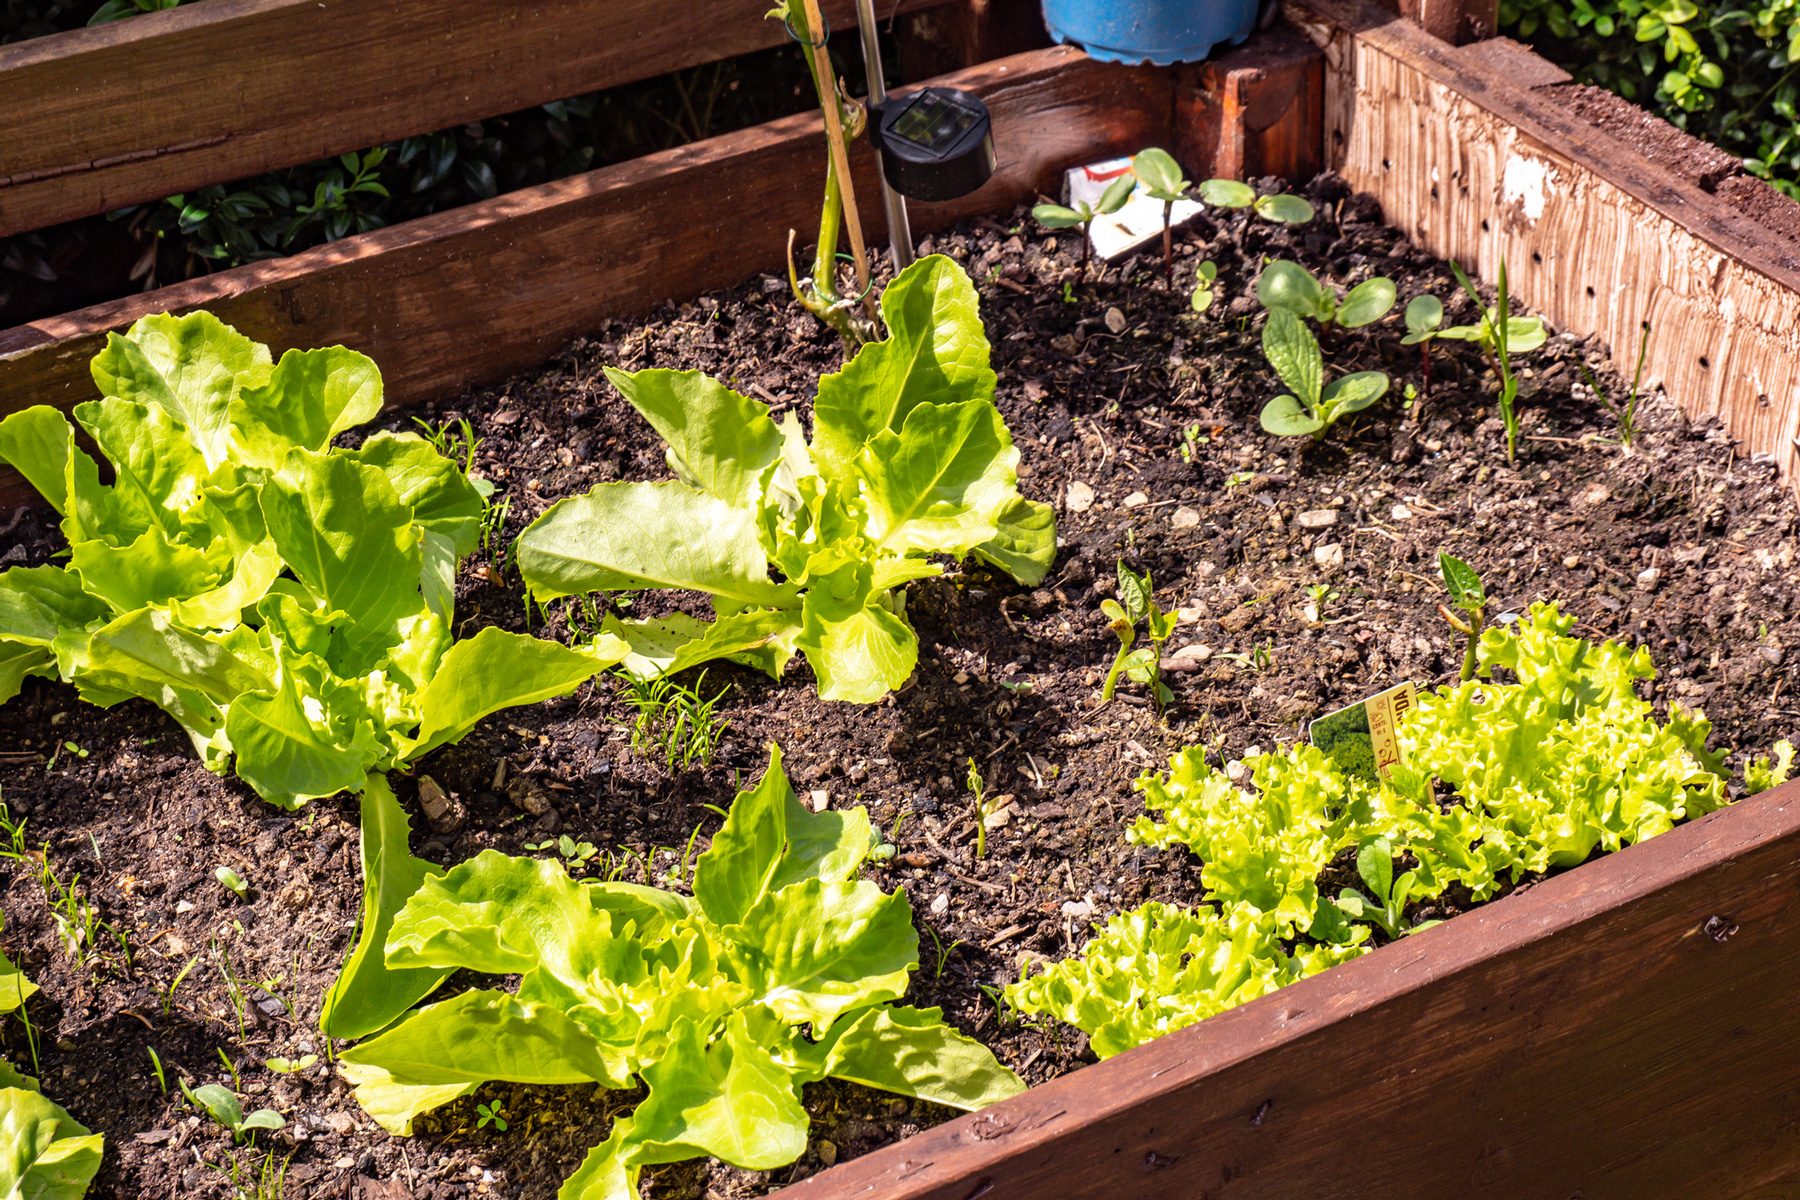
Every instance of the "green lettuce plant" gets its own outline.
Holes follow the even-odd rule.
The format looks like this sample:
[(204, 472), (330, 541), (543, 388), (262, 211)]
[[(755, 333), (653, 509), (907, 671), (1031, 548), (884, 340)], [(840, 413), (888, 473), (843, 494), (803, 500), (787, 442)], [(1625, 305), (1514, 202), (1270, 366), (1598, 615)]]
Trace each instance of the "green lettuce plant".
[(370, 359), (342, 347), (288, 352), (280, 358), (205, 312), (147, 317), (108, 341), (91, 366), (103, 398), (76, 405), (74, 418), (112, 466), (108, 484), (60, 412), (39, 405), (0, 421), (0, 459), (16, 467), (58, 513), (69, 548), (67, 566), (14, 567), (0, 574), (0, 703), (15, 696), (27, 675), (58, 676), (101, 707), (138, 697), (159, 706), (184, 728), (209, 770), (234, 771), (263, 798), (284, 808), (360, 786), (368, 771), (404, 766), (465, 734), (488, 712), (568, 692), (608, 663), (597, 656), (491, 628), (452, 644), (452, 597), (456, 563), (477, 545), (485, 490), (415, 434), (376, 433), (353, 450), (332, 446), (335, 436), (374, 417), (382, 402), (381, 376)]
[(958, 265), (944, 256), (927, 256), (906, 269), (884, 291), (881, 307), (890, 336), (862, 347), (842, 370), (819, 380), (810, 441), (792, 412), (778, 425), (765, 406), (698, 372), (608, 370), (613, 383), (666, 441), (674, 481), (606, 483), (553, 506), (520, 536), (515, 557), (523, 579), (539, 602), (595, 592), (657, 588), (697, 591), (711, 597), (715, 621), (684, 615), (626, 623), (609, 614), (601, 628), (632, 648), (625, 667), (641, 679), (665, 675), (721, 657), (751, 662), (777, 678), (795, 653), (804, 652), (825, 699), (873, 702), (905, 683), (917, 663), (918, 639), (905, 618), (903, 583), (943, 573), (938, 556), (959, 560), (972, 554), (1028, 584), (1041, 581), (1055, 552), (1053, 511), (1017, 491), (1017, 450), (993, 399), (995, 381), (974, 287)]
[(1386, 394), (1391, 382), (1386, 374), (1378, 371), (1358, 371), (1325, 383), (1323, 358), (1317, 339), (1301, 319), (1283, 308), (1270, 311), (1261, 336), (1265, 356), (1289, 391), (1267, 402), (1258, 417), (1264, 430), (1278, 436), (1312, 436), (1320, 439), (1338, 420), (1369, 407)]
[[(1381, 781), (1364, 779), (1308, 744), (1249, 758), (1247, 788), (1209, 766), (1198, 746), (1177, 753), (1167, 772), (1147, 774), (1137, 783), (1149, 811), (1127, 830), (1130, 842), (1153, 847), (1186, 846), (1198, 859), (1208, 902), (1190, 909), (1153, 902), (1108, 920), (1077, 955), (1027, 975), (1006, 990), (1007, 999), (1020, 1013), (1052, 1015), (1089, 1032), (1095, 1052), (1105, 1057), (1366, 951), (1374, 933), (1390, 939), (1425, 929), (1415, 910), (1456, 883), (1479, 901), (1516, 882), (1652, 837), (1727, 802), (1721, 755), (1706, 747), (1710, 727), (1701, 715), (1674, 706), (1661, 718), (1635, 687), (1655, 673), (1645, 649), (1569, 637), (1574, 621), (1552, 605), (1537, 604), (1515, 625), (1489, 628), (1480, 636), (1478, 679), (1420, 694), (1396, 727), (1402, 758)], [(1786, 742), (1745, 766), (1746, 792), (1784, 780), (1795, 754)], [(1319, 879), (1348, 851), (1361, 884), (1323, 897)]]
[(423, 882), (395, 918), (384, 942), (388, 967), (519, 977), (516, 991), (484, 986), (426, 1006), (340, 1058), (360, 1104), (390, 1133), (410, 1135), (416, 1118), (491, 1081), (645, 1090), (642, 1100), (587, 1157), (558, 1193), (562, 1200), (620, 1200), (635, 1196), (643, 1167), (709, 1155), (750, 1170), (769, 1170), (794, 1161), (807, 1147), (808, 1118), (799, 1098), (804, 1084), (832, 1077), (972, 1111), (1018, 1091), (1023, 1085), (983, 1047), (944, 1024), (940, 1010), (898, 1006), (918, 961), (918, 940), (906, 896), (855, 878), (873, 842), (866, 810), (813, 813), (794, 796), (773, 747), (769, 768), (757, 786), (739, 794), (696, 870), (692, 897), (638, 885), (571, 879), (559, 862), (508, 857), (491, 850)]
[(1323, 326), (1335, 325), (1341, 328), (1353, 328), (1368, 325), (1386, 315), (1396, 301), (1397, 291), (1394, 281), (1385, 277), (1376, 277), (1363, 281), (1344, 293), (1323, 282), (1298, 263), (1287, 260), (1276, 260), (1264, 268), (1257, 281), (1256, 294), (1261, 303), (1272, 312), (1281, 311), (1312, 320)]
[[(42, 1095), (37, 1080), (15, 1069), (4, 1057), (0, 1057), (0, 1197), (28, 1200), (80, 1200), (101, 1166), (104, 1136), (90, 1132), (60, 1106)], [(0, 952), (0, 1016), (19, 1010), (38, 989), (6, 955)]]
[(1007, 986), (1003, 998), (1019, 1013), (1052, 1017), (1088, 1032), (1092, 1050), (1103, 1059), (1251, 1000), (1363, 953), (1366, 947), (1301, 944), (1290, 953), (1271, 916), (1248, 906), (1177, 906), (1154, 901), (1114, 917), (1098, 927), (1079, 956), (1058, 961)]

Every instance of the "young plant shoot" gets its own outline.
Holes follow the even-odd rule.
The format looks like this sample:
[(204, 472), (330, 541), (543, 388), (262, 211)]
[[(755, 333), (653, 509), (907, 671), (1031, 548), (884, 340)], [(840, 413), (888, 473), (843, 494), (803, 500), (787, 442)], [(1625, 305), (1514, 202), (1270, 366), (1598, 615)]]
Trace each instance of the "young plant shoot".
[(1217, 265), (1211, 259), (1201, 262), (1196, 271), (1196, 282), (1190, 297), (1190, 307), (1196, 313), (1204, 313), (1210, 309), (1216, 298)]
[(958, 560), (973, 555), (1025, 583), (1041, 582), (1055, 552), (1053, 510), (1019, 495), (1016, 448), (993, 399), (995, 383), (975, 290), (959, 266), (944, 256), (927, 256), (906, 269), (885, 289), (881, 305), (890, 336), (864, 346), (842, 370), (819, 380), (809, 443), (796, 413), (777, 424), (761, 404), (696, 371), (607, 371), (613, 383), (666, 441), (673, 481), (606, 483), (554, 506), (522, 533), (517, 545), (518, 570), (538, 602), (601, 591), (670, 588), (709, 594), (716, 620), (683, 615), (624, 622), (609, 613), (601, 635), (628, 643), (627, 672), (644, 680), (723, 658), (747, 662), (778, 678), (795, 653), (805, 653), (824, 699), (872, 703), (908, 681), (918, 657), (918, 639), (905, 617), (904, 583), (944, 572), (937, 556)]
[(1303, 321), (1291, 312), (1280, 308), (1270, 311), (1261, 337), (1265, 356), (1289, 391), (1268, 402), (1261, 411), (1260, 422), (1265, 431), (1278, 436), (1312, 436), (1320, 439), (1331, 426), (1344, 417), (1367, 408), (1385, 395), (1390, 385), (1389, 377), (1378, 371), (1355, 372), (1325, 384), (1323, 360), (1317, 339)]
[(1201, 199), (1210, 206), (1231, 209), (1249, 209), (1258, 217), (1276, 224), (1301, 225), (1311, 222), (1315, 214), (1313, 206), (1302, 197), (1285, 193), (1260, 196), (1247, 184), (1233, 179), (1215, 178), (1202, 181), (1198, 188)]
[(1584, 379), (1591, 391), (1616, 418), (1618, 430), (1617, 444), (1626, 455), (1631, 455), (1637, 432), (1637, 409), (1642, 396), (1643, 377), (1647, 359), (1648, 341), (1651, 331), (1650, 323), (1644, 320), (1640, 325), (1640, 341), (1633, 378), (1626, 400), (1621, 404), (1615, 403), (1591, 370), (1583, 366)]
[[(1173, 698), (1173, 693), (1162, 681), (1161, 670), (1162, 648), (1174, 631), (1176, 613), (1164, 613), (1154, 600), (1150, 573), (1136, 574), (1122, 560), (1117, 563), (1117, 599), (1102, 599), (1101, 609), (1121, 644), (1102, 687), (1102, 705), (1112, 700), (1118, 681), (1122, 676), (1149, 689), (1159, 714)], [(1145, 626), (1149, 645), (1135, 647), (1138, 624)]]
[(1335, 325), (1342, 328), (1355, 328), (1370, 324), (1386, 315), (1394, 305), (1398, 293), (1392, 279), (1377, 277), (1364, 281), (1342, 294), (1297, 263), (1287, 260), (1276, 260), (1265, 267), (1256, 284), (1256, 294), (1261, 303), (1272, 312), (1281, 311), (1312, 320), (1323, 326)]
[(234, 772), (267, 801), (285, 807), (360, 787), (370, 772), (402, 767), (461, 737), (492, 711), (567, 693), (621, 656), (603, 657), (493, 628), (453, 643), (453, 587), (458, 561), (477, 547), (488, 489), (416, 434), (375, 433), (352, 450), (332, 446), (335, 436), (371, 419), (381, 408), (383, 383), (373, 361), (343, 347), (287, 352), (280, 358), (205, 312), (147, 317), (107, 341), (91, 368), (104, 398), (76, 405), (73, 416), (113, 466), (108, 485), (60, 412), (42, 405), (0, 420), (0, 459), (16, 467), (58, 513), (70, 548), (67, 563), (0, 571), (0, 703), (16, 695), (26, 675), (58, 676), (103, 708), (142, 697), (180, 723), (210, 771)]
[(487, 1081), (645, 1092), (562, 1186), (564, 1198), (634, 1199), (644, 1166), (710, 1156), (749, 1170), (770, 1170), (792, 1163), (807, 1149), (809, 1120), (800, 1098), (804, 1085), (831, 1077), (964, 1110), (978, 1109), (1022, 1090), (1021, 1081), (981, 1045), (945, 1024), (941, 1009), (899, 1005), (919, 964), (918, 936), (906, 896), (857, 877), (875, 839), (864, 808), (814, 813), (794, 795), (774, 747), (766, 774), (735, 801), (695, 871), (692, 896), (640, 885), (572, 879), (556, 861), (510, 857), (490, 849), (423, 883), (396, 916), (384, 941), (388, 969), (518, 977), (516, 990), (479, 986), (420, 1008), (340, 1057), (359, 1104), (388, 1132), (407, 1137), (419, 1115), (474, 1092)]
[(1537, 349), (1545, 343), (1549, 334), (1539, 317), (1514, 317), (1511, 313), (1507, 266), (1503, 258), (1498, 267), (1495, 304), (1487, 307), (1469, 276), (1453, 260), (1449, 265), (1463, 291), (1475, 304), (1482, 317), (1476, 324), (1437, 330), (1434, 336), (1442, 339), (1471, 341), (1480, 346), (1489, 359), (1499, 382), (1498, 404), (1505, 434), (1508, 465), (1516, 465), (1519, 425), (1516, 409), (1518, 382), (1512, 366), (1512, 355)]
[(1188, 190), (1194, 185), (1183, 174), (1180, 166), (1168, 152), (1152, 146), (1139, 152), (1132, 160), (1133, 173), (1148, 195), (1163, 204), (1163, 220), (1162, 239), (1166, 280), (1172, 280), (1173, 270), (1172, 216), (1174, 204), (1186, 198)]
[(1082, 248), (1078, 277), (1085, 281), (1092, 256), (1091, 225), (1096, 218), (1118, 212), (1126, 203), (1136, 184), (1136, 178), (1128, 172), (1115, 179), (1102, 194), (1098, 202), (1091, 205), (1085, 200), (1076, 202), (1073, 207), (1050, 203), (1037, 204), (1032, 211), (1033, 218), (1045, 228), (1055, 230), (1079, 228)]
[(1478, 648), (1485, 623), (1487, 600), (1484, 584), (1475, 570), (1465, 561), (1446, 552), (1440, 552), (1440, 572), (1450, 599), (1450, 607), (1439, 605), (1439, 612), (1453, 628), (1467, 637), (1467, 647), (1459, 678), (1465, 683), (1474, 679), (1478, 663)]

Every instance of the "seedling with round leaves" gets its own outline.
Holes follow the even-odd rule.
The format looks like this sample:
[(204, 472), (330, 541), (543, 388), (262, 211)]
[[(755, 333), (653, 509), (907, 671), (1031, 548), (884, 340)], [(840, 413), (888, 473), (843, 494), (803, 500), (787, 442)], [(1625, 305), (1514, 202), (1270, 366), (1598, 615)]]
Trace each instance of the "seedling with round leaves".
[(1324, 364), (1317, 340), (1300, 318), (1281, 308), (1271, 312), (1262, 334), (1264, 354), (1290, 392), (1272, 399), (1263, 409), (1259, 419), (1264, 430), (1278, 436), (1312, 436), (1319, 439), (1336, 421), (1370, 406), (1387, 393), (1391, 382), (1386, 374), (1376, 371), (1361, 371), (1342, 376), (1328, 384), (1324, 382)]
[(1391, 310), (1397, 298), (1397, 288), (1391, 279), (1379, 276), (1359, 283), (1344, 293), (1323, 282), (1299, 264), (1289, 260), (1276, 260), (1265, 267), (1256, 284), (1256, 296), (1270, 312), (1282, 311), (1313, 320), (1322, 326), (1333, 325), (1343, 328), (1363, 327), (1381, 318)]
[(1202, 182), (1198, 188), (1201, 199), (1210, 206), (1231, 209), (1250, 209), (1254, 215), (1273, 223), (1298, 226), (1309, 223), (1315, 215), (1314, 207), (1302, 197), (1287, 193), (1260, 196), (1247, 184), (1237, 180), (1214, 178)]
[(1132, 173), (1149, 196), (1163, 203), (1163, 245), (1166, 279), (1172, 277), (1173, 257), (1171, 220), (1174, 203), (1187, 198), (1187, 193), (1195, 185), (1185, 177), (1179, 164), (1167, 151), (1151, 146), (1139, 152), (1132, 160)]
[(277, 1130), (285, 1126), (286, 1120), (280, 1113), (268, 1108), (258, 1109), (246, 1115), (238, 1097), (231, 1089), (220, 1084), (209, 1084), (196, 1088), (190, 1088), (185, 1081), (178, 1081), (182, 1093), (193, 1106), (205, 1112), (219, 1125), (232, 1134), (234, 1142), (240, 1142), (260, 1130)]
[(1091, 225), (1096, 218), (1118, 212), (1126, 203), (1136, 184), (1136, 178), (1129, 171), (1113, 181), (1102, 194), (1097, 203), (1091, 204), (1084, 200), (1076, 201), (1073, 206), (1045, 203), (1035, 206), (1032, 211), (1033, 218), (1041, 225), (1052, 230), (1079, 228), (1081, 232), (1082, 254), (1080, 265), (1080, 277), (1085, 279), (1092, 254)]
[(1216, 298), (1215, 284), (1217, 277), (1217, 265), (1211, 260), (1206, 260), (1198, 266), (1196, 276), (1196, 283), (1190, 298), (1191, 309), (1196, 313), (1203, 313), (1210, 309)]

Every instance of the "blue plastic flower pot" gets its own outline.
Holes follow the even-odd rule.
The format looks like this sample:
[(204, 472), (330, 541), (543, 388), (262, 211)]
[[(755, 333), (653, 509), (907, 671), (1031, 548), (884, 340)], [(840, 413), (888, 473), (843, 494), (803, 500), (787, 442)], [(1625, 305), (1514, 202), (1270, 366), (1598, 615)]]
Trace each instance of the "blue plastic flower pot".
[(1058, 42), (1080, 44), (1091, 57), (1109, 61), (1163, 65), (1203, 60), (1218, 44), (1239, 44), (1251, 33), (1257, 21), (1261, 0), (1041, 0), (1046, 26)]

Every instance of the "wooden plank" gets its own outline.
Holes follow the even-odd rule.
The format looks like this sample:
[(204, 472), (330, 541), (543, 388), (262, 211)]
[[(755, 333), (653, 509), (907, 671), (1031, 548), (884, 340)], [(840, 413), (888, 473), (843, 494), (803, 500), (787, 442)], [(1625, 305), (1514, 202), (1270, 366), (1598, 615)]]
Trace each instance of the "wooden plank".
[[(348, 343), (374, 357), (384, 372), (390, 402), (413, 403), (533, 366), (604, 319), (741, 281), (757, 272), (781, 268), (788, 229), (816, 229), (825, 151), (819, 115), (808, 113), (324, 246), (289, 258), (254, 264), (0, 333), (0, 415), (36, 403), (66, 408), (94, 394), (86, 365), (110, 331), (149, 313), (204, 308), (276, 349)], [(1062, 168), (1100, 156), (1131, 151), (1167, 138), (1172, 102), (1168, 75), (1152, 69), (1096, 63), (1067, 47), (1011, 57), (945, 77), (942, 82), (982, 94), (991, 106), (998, 157), (996, 175), (981, 190), (952, 204), (912, 205), (915, 231), (922, 232), (1056, 190)], [(872, 153), (861, 142), (853, 149), (871, 239), (884, 234)], [(0, 501), (21, 501), (20, 480), (0, 479)]]
[(1202, 1200), (1522, 1200), (1694, 1200), (1699, 1197), (1792, 1194), (1757, 1190), (1794, 1177), (1800, 1154), (1793, 1138), (1800, 1086), (1800, 784), (1791, 784), (1491, 904), (1265, 998), (814, 1177), (779, 1193), (783, 1200)]
[(1179, 155), (1184, 162), (1210, 162), (1212, 174), (1242, 180), (1269, 174), (1297, 180), (1308, 179), (1322, 168), (1323, 57), (1307, 38), (1293, 30), (1278, 26), (1198, 67), (1180, 69), (1176, 90)]
[(1504, 256), (1515, 293), (1562, 328), (1600, 337), (1627, 378), (1633, 369), (1642, 319), (1653, 326), (1647, 369), (1691, 415), (1722, 418), (1745, 453), (1768, 454), (1791, 476), (1800, 454), (1800, 245), (1745, 209), (1740, 194), (1713, 193), (1593, 126), (1572, 109), (1555, 69), (1523, 51), (1451, 47), (1359, 0), (1288, 0), (1287, 13), (1326, 51), (1325, 118), (1328, 163), (1356, 188), (1376, 196), (1388, 221), (1435, 254), (1457, 258), (1491, 280)]
[[(0, 47), (0, 236), (180, 193), (775, 46), (787, 39), (780, 23), (764, 19), (769, 0), (694, 0), (673, 13), (665, 0), (430, 0), (401, 4), (330, 0), (210, 0), (168, 11)], [(854, 27), (853, 0), (825, 0), (824, 10), (836, 28)], [(946, 0), (883, 0), (883, 13), (924, 9)]]

